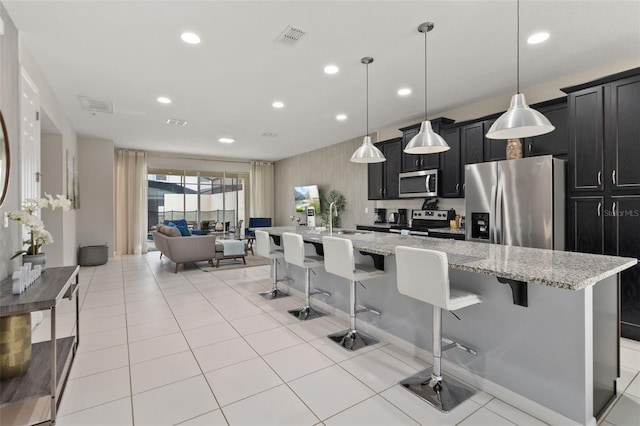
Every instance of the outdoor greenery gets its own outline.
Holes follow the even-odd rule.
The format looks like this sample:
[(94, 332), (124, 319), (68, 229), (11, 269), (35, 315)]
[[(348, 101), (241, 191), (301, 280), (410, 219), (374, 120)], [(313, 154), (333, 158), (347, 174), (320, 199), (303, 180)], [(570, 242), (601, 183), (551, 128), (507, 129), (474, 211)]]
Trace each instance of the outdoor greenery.
[(335, 206), (337, 211), (337, 216), (334, 215), (333, 222), (333, 227), (340, 227), (340, 214), (345, 210), (347, 203), (346, 199), (342, 193), (337, 190), (333, 189), (329, 193), (325, 198), (322, 193), (320, 194), (321, 200), (322, 211), (320, 214), (321, 219), (325, 225), (329, 225), (329, 208), (331, 203), (336, 202)]

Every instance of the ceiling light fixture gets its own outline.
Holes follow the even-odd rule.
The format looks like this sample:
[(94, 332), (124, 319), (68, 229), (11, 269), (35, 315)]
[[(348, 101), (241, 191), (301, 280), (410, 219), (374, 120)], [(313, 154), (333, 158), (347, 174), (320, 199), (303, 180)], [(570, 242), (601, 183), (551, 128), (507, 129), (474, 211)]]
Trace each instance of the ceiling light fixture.
[(399, 89), (398, 92), (397, 92), (399, 96), (407, 96), (412, 93), (412, 90), (409, 88), (403, 88)]
[(377, 163), (386, 161), (386, 159), (381, 151), (372, 144), (369, 134), (369, 64), (373, 62), (373, 57), (363, 57), (360, 62), (366, 65), (366, 131), (362, 145), (354, 152), (350, 159), (351, 162), (362, 163)]
[(170, 98), (161, 96), (157, 98), (157, 102), (164, 104), (170, 104), (172, 102)]
[(410, 154), (430, 154), (442, 152), (451, 149), (444, 139), (433, 131), (431, 123), (427, 118), (427, 113), (428, 109), (427, 98), (428, 89), (427, 82), (427, 33), (434, 29), (434, 25), (432, 22), (426, 22), (418, 25), (418, 32), (424, 33), (425, 45), (425, 119), (422, 123), (419, 133), (414, 136), (405, 147), (404, 152)]
[(555, 128), (544, 115), (528, 106), (524, 94), (520, 93), (520, 2), (517, 0), (517, 81), (516, 94), (512, 97), (509, 109), (498, 118), (493, 124), (485, 136), (491, 139), (513, 139), (529, 137), (545, 134), (554, 130)]
[(197, 34), (189, 32), (185, 32), (181, 34), (181, 38), (185, 43), (192, 44), (199, 44), (201, 41), (200, 37)]
[(276, 101), (272, 103), (272, 106), (275, 108), (282, 108), (284, 107), (284, 103), (280, 101)]
[(229, 144), (235, 142), (235, 140), (236, 139), (223, 137), (218, 140), (221, 143), (225, 143)]
[(333, 65), (329, 65), (324, 68), (324, 72), (327, 74), (335, 74), (339, 72), (339, 68), (337, 66)]
[(336, 120), (343, 121), (347, 119), (347, 115), (343, 114), (339, 114), (336, 116)]
[(539, 32), (530, 36), (526, 41), (530, 44), (538, 44), (543, 42), (547, 40), (550, 36), (548, 32)]

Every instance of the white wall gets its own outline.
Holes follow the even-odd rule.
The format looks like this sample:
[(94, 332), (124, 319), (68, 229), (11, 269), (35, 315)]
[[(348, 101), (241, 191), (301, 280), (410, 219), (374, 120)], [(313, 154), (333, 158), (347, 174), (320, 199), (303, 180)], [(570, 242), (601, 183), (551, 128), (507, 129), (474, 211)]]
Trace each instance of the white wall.
[[(11, 164), (8, 191), (3, 204), (0, 208), (0, 218), (3, 218), (6, 211), (20, 210), (20, 183), (21, 169), (19, 165), (19, 112), (18, 101), (19, 97), (18, 32), (2, 4), (0, 2), (0, 18), (4, 23), (4, 33), (0, 38), (0, 107), (7, 127), (10, 150)], [(6, 229), (0, 219), (0, 279), (4, 279), (12, 273), (18, 265), (18, 260), (8, 260), (14, 253), (22, 248), (21, 225), (13, 220)]]
[(107, 244), (111, 258), (115, 249), (114, 242), (114, 144), (111, 140), (80, 137), (78, 141), (78, 170), (80, 186), (80, 208), (78, 212), (78, 244), (83, 246)]
[[(41, 156), (42, 160), (41, 171), (42, 175), (41, 186), (42, 194), (47, 193), (53, 195), (66, 193), (66, 175), (63, 169), (59, 167), (59, 163), (63, 161), (65, 155), (63, 147), (63, 139), (61, 134), (43, 133), (41, 136)], [(65, 237), (64, 222), (64, 218), (70, 211), (65, 212), (60, 209), (52, 211), (49, 207), (41, 210), (43, 220), (47, 229), (53, 237), (54, 243), (43, 246), (43, 252), (47, 254), (47, 266), (65, 266), (64, 253), (64, 243)]]

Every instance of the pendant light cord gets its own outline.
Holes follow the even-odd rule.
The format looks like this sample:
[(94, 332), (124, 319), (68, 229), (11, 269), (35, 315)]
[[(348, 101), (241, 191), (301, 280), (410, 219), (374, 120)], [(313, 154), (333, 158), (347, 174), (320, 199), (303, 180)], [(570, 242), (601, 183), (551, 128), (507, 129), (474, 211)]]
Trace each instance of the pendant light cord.
[(368, 71), (369, 65), (367, 62), (366, 67), (366, 132), (365, 136), (368, 136), (369, 132), (369, 73)]
[(520, 91), (520, 36), (520, 2), (521, 1), (517, 0), (517, 92), (519, 95)]
[(425, 42), (425, 56), (424, 60), (425, 72), (425, 122), (427, 119), (427, 97), (428, 99), (427, 92), (427, 34), (428, 30), (424, 32)]

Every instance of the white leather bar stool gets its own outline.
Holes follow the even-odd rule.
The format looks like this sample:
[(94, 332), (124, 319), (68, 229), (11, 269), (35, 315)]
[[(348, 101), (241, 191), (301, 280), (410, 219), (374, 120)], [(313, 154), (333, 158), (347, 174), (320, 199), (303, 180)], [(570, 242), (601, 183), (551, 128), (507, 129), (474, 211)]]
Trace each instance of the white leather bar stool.
[[(433, 367), (425, 370), (401, 382), (404, 387), (416, 394), (433, 406), (443, 412), (447, 412), (474, 394), (474, 390), (455, 379), (449, 376), (443, 376), (441, 370), (442, 334), (442, 309), (453, 311), (481, 302), (480, 295), (450, 288), (448, 269), (448, 259), (446, 253), (430, 250), (398, 246), (395, 251), (397, 270), (397, 285), (400, 293), (429, 304), (433, 305)], [(472, 353), (476, 352), (456, 343), (452, 343), (443, 349), (445, 350), (456, 346)]]
[(271, 259), (271, 268), (272, 288), (270, 291), (259, 293), (259, 294), (266, 299), (274, 299), (280, 297), (285, 297), (289, 295), (277, 289), (277, 265), (278, 259), (284, 258), (284, 250), (272, 249), (269, 235), (266, 231), (255, 230), (256, 244), (256, 248), (257, 254), (263, 257)]
[(366, 346), (378, 343), (379, 341), (372, 337), (357, 331), (356, 324), (356, 313), (367, 311), (380, 315), (380, 312), (366, 307), (357, 305), (356, 294), (356, 284), (362, 281), (384, 276), (384, 271), (378, 270), (372, 266), (361, 264), (356, 264), (354, 254), (352, 241), (347, 239), (326, 236), (322, 238), (324, 253), (325, 268), (328, 272), (347, 279), (350, 283), (350, 329), (327, 336), (335, 342), (346, 349), (352, 351), (359, 349)]
[(287, 311), (300, 320), (305, 320), (315, 318), (325, 314), (310, 307), (310, 295), (319, 293), (328, 296), (332, 295), (324, 290), (315, 289), (311, 292), (310, 287), (310, 275), (313, 268), (323, 266), (324, 262), (322, 257), (318, 256), (305, 256), (304, 242), (301, 235), (298, 234), (285, 232), (282, 236), (284, 251), (284, 257), (286, 262), (300, 267), (305, 268), (305, 306)]

